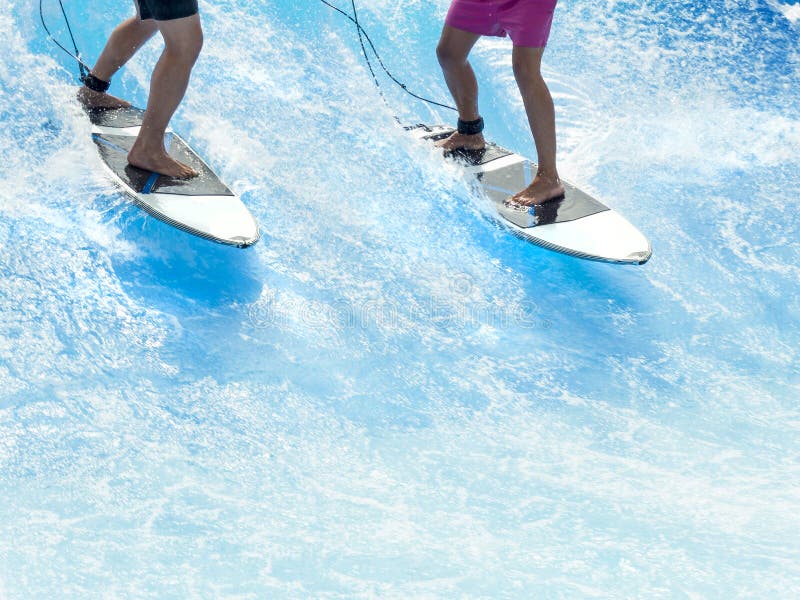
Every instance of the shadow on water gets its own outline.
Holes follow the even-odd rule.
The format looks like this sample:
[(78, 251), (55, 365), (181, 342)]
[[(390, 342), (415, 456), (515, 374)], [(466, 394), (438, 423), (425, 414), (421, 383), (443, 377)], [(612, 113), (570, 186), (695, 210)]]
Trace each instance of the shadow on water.
[[(648, 291), (641, 287), (646, 284), (645, 271), (653, 265), (622, 265), (585, 260), (558, 253), (517, 238), (501, 226), (493, 223), (485, 223), (483, 227), (474, 227), (476, 241), (500, 261), (508, 270), (522, 275), (528, 294), (539, 296), (545, 293), (560, 303), (564, 296), (573, 293), (590, 293), (592, 297), (612, 298), (637, 310), (648, 310)], [(659, 256), (654, 256), (653, 262), (659, 261)]]
[[(146, 301), (148, 305), (171, 312), (182, 305), (188, 308), (220, 309), (236, 303), (248, 304), (260, 296), (262, 285), (254, 247), (242, 249), (217, 244), (180, 231), (148, 215), (131, 204), (127, 205), (111, 216), (118, 224), (121, 239), (137, 249), (133, 256), (126, 254), (116, 254), (112, 259), (115, 272), (126, 291)], [(269, 243), (265, 235), (257, 244)]]

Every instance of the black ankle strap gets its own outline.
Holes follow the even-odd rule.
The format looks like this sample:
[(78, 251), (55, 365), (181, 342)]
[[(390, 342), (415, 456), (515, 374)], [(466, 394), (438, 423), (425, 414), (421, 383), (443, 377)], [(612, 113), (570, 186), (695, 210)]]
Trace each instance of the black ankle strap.
[(476, 135), (481, 133), (484, 129), (484, 120), (480, 116), (477, 120), (471, 121), (464, 121), (459, 118), (458, 121), (458, 133), (466, 135)]
[(94, 75), (90, 73), (85, 76), (82, 79), (83, 84), (89, 89), (100, 93), (104, 93), (108, 90), (110, 86), (110, 82), (104, 81), (94, 76)]

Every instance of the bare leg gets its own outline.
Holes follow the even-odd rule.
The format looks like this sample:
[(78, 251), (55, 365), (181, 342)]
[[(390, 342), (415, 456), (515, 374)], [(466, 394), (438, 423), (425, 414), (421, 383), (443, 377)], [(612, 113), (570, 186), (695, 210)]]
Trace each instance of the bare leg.
[(203, 37), (199, 14), (184, 18), (156, 22), (165, 42), (165, 48), (152, 74), (148, 103), (139, 135), (128, 155), (128, 159), (131, 165), (172, 177), (185, 178), (196, 176), (197, 172), (169, 156), (164, 146), (164, 137), (167, 126), (184, 95), (187, 88), (191, 72), (202, 47)]
[[(479, 119), (478, 100), (478, 84), (473, 70), (468, 60), (468, 56), (472, 48), (480, 37), (479, 35), (461, 30), (445, 25), (437, 49), (437, 57), (442, 68), (447, 85), (455, 101), (461, 120), (472, 121)], [(455, 132), (449, 137), (435, 144), (447, 150), (452, 150), (460, 148), (475, 149), (481, 149), (485, 147), (485, 141), (482, 134), (472, 135), (465, 135)]]
[[(113, 31), (106, 44), (91, 73), (100, 80), (109, 81), (118, 70), (129, 61), (139, 48), (151, 38), (157, 30), (156, 22), (151, 19), (142, 22), (137, 15), (124, 21)], [(78, 100), (88, 108), (113, 108), (131, 106), (128, 102), (105, 93), (93, 91), (83, 85), (78, 92)]]
[(515, 46), (513, 50), (513, 65), (515, 77), (522, 96), (538, 155), (538, 170), (533, 182), (529, 187), (512, 197), (512, 202), (521, 205), (537, 205), (562, 196), (564, 192), (556, 167), (556, 140), (554, 104), (548, 88), (541, 74), (541, 61), (544, 49)]

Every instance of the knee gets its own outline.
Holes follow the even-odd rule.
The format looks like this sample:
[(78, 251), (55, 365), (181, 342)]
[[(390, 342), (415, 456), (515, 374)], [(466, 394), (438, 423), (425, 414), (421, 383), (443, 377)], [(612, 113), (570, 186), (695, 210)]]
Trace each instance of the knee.
[(464, 64), (466, 61), (466, 56), (459, 53), (455, 52), (453, 48), (445, 43), (441, 42), (437, 45), (436, 52), (438, 61), (440, 65), (444, 70), (448, 70), (454, 67)]
[(193, 63), (197, 60), (202, 50), (204, 43), (204, 37), (201, 29), (197, 34), (195, 38), (188, 44), (188, 48), (186, 50), (187, 55), (190, 57)]
[(529, 82), (538, 81), (543, 77), (538, 65), (537, 65), (525, 60), (516, 59), (511, 62), (514, 69), (514, 78), (519, 82)]
[(165, 42), (165, 51), (169, 53), (174, 59), (187, 64), (193, 65), (200, 55), (203, 45), (204, 40), (202, 30), (198, 30), (190, 35), (177, 39), (172, 39)]
[(522, 56), (515, 54), (512, 58), (512, 65), (515, 78), (519, 83), (524, 82), (532, 82), (541, 80), (542, 78), (540, 67), (540, 63), (536, 60), (532, 60), (528, 57)]

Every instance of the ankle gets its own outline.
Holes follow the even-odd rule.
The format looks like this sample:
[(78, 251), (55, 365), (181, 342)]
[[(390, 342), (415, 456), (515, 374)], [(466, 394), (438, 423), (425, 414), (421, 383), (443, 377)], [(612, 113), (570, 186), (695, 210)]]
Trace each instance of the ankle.
[(484, 129), (484, 120), (479, 116), (473, 120), (465, 120), (459, 117), (457, 127), (458, 134), (473, 136), (481, 134)]
[(130, 155), (152, 156), (166, 153), (161, 145), (157, 144), (151, 144), (137, 140), (130, 149), (129, 154)]
[(553, 182), (560, 183), (560, 178), (557, 171), (554, 169), (542, 168), (540, 167), (537, 171), (536, 176), (537, 178)]
[(101, 94), (106, 93), (110, 86), (110, 81), (103, 80), (97, 77), (90, 72), (83, 77), (82, 80), (83, 86), (88, 90)]

